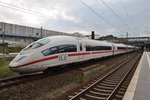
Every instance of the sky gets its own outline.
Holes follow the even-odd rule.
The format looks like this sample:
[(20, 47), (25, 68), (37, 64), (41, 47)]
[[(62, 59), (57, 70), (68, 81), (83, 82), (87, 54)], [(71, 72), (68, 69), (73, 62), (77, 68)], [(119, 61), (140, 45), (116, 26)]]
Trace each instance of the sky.
[(43, 27), (43, 29), (46, 29), (58, 31), (70, 33), (79, 32), (83, 34), (84, 35), (90, 35), (92, 30), (96, 34), (101, 36), (112, 35), (119, 37), (126, 37), (127, 31), (129, 37), (142, 36), (150, 36), (150, 0), (0, 0), (0, 21), (15, 24), (23, 25), (32, 27), (36, 27), (38, 28)]

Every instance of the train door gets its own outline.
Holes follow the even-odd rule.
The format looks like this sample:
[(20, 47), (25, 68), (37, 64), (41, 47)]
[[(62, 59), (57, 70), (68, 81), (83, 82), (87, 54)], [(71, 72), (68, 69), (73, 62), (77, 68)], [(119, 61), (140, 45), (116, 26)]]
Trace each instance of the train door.
[(113, 43), (112, 45), (112, 55), (116, 54), (115, 53), (115, 47)]
[(83, 44), (80, 40), (79, 43), (79, 53), (80, 53), (78, 57), (79, 57), (79, 60), (83, 60), (84, 58), (84, 51)]

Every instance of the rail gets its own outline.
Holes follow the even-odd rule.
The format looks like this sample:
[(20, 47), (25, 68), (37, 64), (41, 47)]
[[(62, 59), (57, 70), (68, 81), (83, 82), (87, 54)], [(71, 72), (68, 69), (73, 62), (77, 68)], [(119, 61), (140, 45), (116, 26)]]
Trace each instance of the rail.
[[(80, 99), (81, 100), (92, 99), (92, 100), (96, 99), (100, 99), (109, 100), (113, 98), (113, 97), (116, 96), (117, 91), (118, 93), (119, 88), (124, 81), (127, 77), (131, 71), (132, 68), (133, 70), (133, 67), (129, 67), (127, 70), (125, 67), (122, 66), (127, 66), (132, 65), (130, 66), (135, 66), (139, 60), (138, 59), (139, 59), (141, 55), (137, 55), (139, 56), (134, 57), (136, 56), (129, 57), (131, 58), (127, 60), (109, 73), (100, 79), (95, 82), (91, 85), (85, 89), (73, 96), (69, 96), (72, 97), (68, 100), (76, 100)], [(121, 73), (124, 73), (123, 77), (119, 78), (118, 75), (119, 74), (120, 77), (121, 76), (122, 76)], [(125, 72), (121, 72), (121, 70), (126, 70), (126, 74)], [(119, 73), (116, 76), (115, 73), (117, 73)], [(137, 59), (133, 59), (134, 58), (135, 58)]]

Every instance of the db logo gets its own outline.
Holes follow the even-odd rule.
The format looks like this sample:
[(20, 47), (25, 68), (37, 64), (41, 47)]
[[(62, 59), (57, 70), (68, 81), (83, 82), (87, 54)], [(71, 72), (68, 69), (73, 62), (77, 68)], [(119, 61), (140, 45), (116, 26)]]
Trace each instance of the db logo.
[(59, 61), (67, 60), (67, 54), (62, 54), (60, 55), (59, 56)]

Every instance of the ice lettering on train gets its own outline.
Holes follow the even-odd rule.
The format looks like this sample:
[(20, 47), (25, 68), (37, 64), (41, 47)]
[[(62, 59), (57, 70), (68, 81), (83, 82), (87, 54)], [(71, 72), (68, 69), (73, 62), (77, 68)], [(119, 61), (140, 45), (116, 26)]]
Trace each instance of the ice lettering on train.
[(59, 61), (62, 61), (67, 60), (67, 54), (63, 54), (59, 55)]

